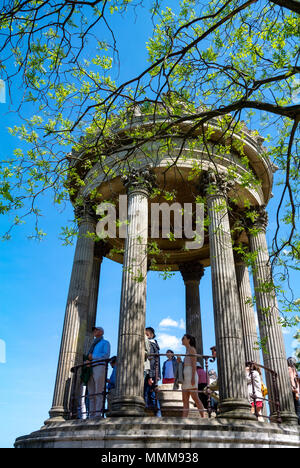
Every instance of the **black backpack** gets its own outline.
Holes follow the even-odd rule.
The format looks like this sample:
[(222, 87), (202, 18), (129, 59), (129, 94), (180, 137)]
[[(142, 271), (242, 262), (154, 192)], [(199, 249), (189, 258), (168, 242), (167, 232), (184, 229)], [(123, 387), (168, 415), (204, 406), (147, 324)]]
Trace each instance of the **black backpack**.
[[(150, 354), (159, 354), (160, 348), (156, 340), (152, 341), (149, 340), (150, 344)], [(156, 360), (153, 356), (150, 361), (150, 365), (151, 369), (150, 372), (150, 376), (153, 378), (155, 378), (156, 374)], [(161, 378), (160, 361), (160, 356), (158, 359), (158, 375), (159, 379)]]

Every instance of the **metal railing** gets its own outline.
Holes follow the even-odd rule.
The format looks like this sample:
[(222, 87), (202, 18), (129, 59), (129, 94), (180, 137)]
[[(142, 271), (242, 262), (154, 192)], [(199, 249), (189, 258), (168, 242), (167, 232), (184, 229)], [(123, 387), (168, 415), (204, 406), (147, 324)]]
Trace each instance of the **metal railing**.
[[(252, 360), (249, 364), (249, 371), (251, 380), (252, 390), (250, 397), (254, 404), (254, 413), (257, 419), (262, 418), (275, 421), (280, 424), (282, 423), (281, 412), (279, 397), (278, 377), (277, 373), (273, 370), (257, 363)], [(209, 362), (213, 362), (217, 359), (212, 356), (200, 355), (196, 354), (192, 355), (180, 354), (176, 354), (175, 357), (188, 356), (196, 357), (197, 360), (202, 360), (205, 362), (204, 369), (205, 367), (207, 387), (203, 390), (196, 389), (188, 391), (191, 393), (203, 394), (207, 396), (207, 406), (204, 410), (211, 419), (213, 411), (212, 404), (212, 399), (215, 392), (211, 390), (209, 386), (210, 382), (208, 371)], [(271, 373), (272, 388), (267, 388), (267, 395), (273, 395), (273, 398), (257, 395), (255, 388), (255, 382), (254, 371), (255, 367), (262, 369), (267, 373)], [(155, 378), (154, 382), (155, 392), (156, 410), (159, 410), (158, 400), (159, 400), (158, 394), (160, 391), (167, 392), (182, 392), (182, 389), (160, 390), (158, 386), (159, 366), (159, 357), (168, 355), (164, 354), (152, 354), (148, 356), (155, 359)], [(269, 404), (270, 410), (275, 407), (275, 410), (268, 416), (259, 412), (258, 402), (263, 400), (264, 404)], [(245, 380), (246, 378), (246, 371), (245, 373)], [(262, 377), (261, 382), (263, 383)]]
[[(74, 375), (72, 389), (69, 406), (69, 411), (70, 419), (88, 419), (91, 415), (90, 407), (92, 398), (94, 401), (93, 406), (97, 408), (97, 398), (101, 397), (102, 403), (101, 408), (93, 409), (93, 416), (96, 416), (104, 418), (106, 412), (105, 408), (107, 396), (107, 384), (108, 366), (111, 360), (112, 359), (100, 359), (73, 367), (71, 371)], [(101, 366), (105, 367), (103, 382), (104, 380), (103, 391), (98, 393), (86, 393), (87, 385), (86, 386), (80, 377), (79, 381), (78, 375), (80, 370), (82, 378), (82, 372), (88, 372), (92, 369)], [(83, 392), (84, 387), (85, 391)]]
[[(91, 417), (100, 417), (104, 418), (107, 412), (106, 408), (106, 404), (108, 392), (107, 387), (108, 365), (112, 359), (101, 359), (75, 366), (70, 370), (74, 375), (69, 403), (69, 415), (70, 419), (87, 419)], [(254, 414), (258, 417), (275, 420), (279, 423), (282, 423), (279, 397), (278, 374), (274, 371), (253, 361), (249, 363), (249, 371), (252, 387), (252, 392), (250, 397), (254, 404)], [(206, 388), (202, 390), (197, 389), (187, 390), (191, 393), (204, 394), (207, 398), (207, 408), (203, 409), (210, 419), (213, 412), (217, 412), (212, 405), (212, 399), (216, 393), (210, 389), (209, 363), (212, 363), (217, 359), (212, 356), (195, 354), (197, 355), (175, 354), (175, 358), (191, 356), (205, 363), (202, 367), (206, 374)], [(79, 372), (86, 372), (98, 366), (104, 366), (103, 391), (98, 393), (89, 394), (82, 390), (87, 388), (79, 377)], [(258, 367), (266, 372), (271, 374), (272, 389), (268, 389), (268, 395), (272, 394), (272, 398), (258, 395), (255, 390), (255, 380), (254, 373), (255, 367)], [(160, 368), (159, 363), (160, 357), (168, 356), (165, 354), (148, 354), (149, 359), (155, 359), (155, 373), (153, 386), (155, 394), (155, 412), (159, 411), (159, 392), (178, 392), (182, 393), (182, 389), (165, 389), (161, 390), (158, 385)], [(273, 413), (269, 416), (259, 413), (258, 401), (262, 401), (274, 409)], [(97, 397), (101, 397), (101, 408), (95, 409), (95, 401)], [(92, 414), (90, 408), (92, 399), (94, 399), (94, 404)], [(183, 411), (183, 408), (176, 408), (177, 411)]]

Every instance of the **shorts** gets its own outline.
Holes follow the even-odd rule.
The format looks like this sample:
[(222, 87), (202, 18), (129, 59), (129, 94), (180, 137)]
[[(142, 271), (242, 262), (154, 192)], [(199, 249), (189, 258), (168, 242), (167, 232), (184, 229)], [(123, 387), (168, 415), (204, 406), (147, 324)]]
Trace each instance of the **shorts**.
[(184, 369), (184, 378), (182, 386), (182, 390), (187, 390), (196, 389), (198, 392), (198, 375), (196, 371), (195, 373), (195, 383), (192, 387), (191, 381), (192, 377), (192, 366), (185, 366)]
[(175, 378), (163, 378), (163, 379), (162, 383), (165, 384), (171, 384), (175, 382)]
[[(263, 408), (263, 401), (257, 401), (256, 403), (256, 407), (258, 408)], [(253, 408), (254, 406), (255, 408), (255, 405), (253, 401), (251, 404)]]

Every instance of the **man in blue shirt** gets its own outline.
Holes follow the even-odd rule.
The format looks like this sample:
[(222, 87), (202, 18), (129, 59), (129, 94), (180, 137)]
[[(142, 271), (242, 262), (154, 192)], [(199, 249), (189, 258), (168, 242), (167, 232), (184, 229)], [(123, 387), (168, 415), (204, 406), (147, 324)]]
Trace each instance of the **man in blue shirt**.
[[(106, 362), (104, 361), (98, 365), (92, 367), (92, 375), (88, 381), (89, 407), (90, 418), (100, 417), (103, 409), (103, 393), (106, 385), (105, 376)], [(94, 341), (88, 353), (88, 359), (93, 363), (100, 360), (109, 359), (110, 355), (110, 343), (103, 338), (104, 330), (102, 327), (93, 327), (94, 337)]]

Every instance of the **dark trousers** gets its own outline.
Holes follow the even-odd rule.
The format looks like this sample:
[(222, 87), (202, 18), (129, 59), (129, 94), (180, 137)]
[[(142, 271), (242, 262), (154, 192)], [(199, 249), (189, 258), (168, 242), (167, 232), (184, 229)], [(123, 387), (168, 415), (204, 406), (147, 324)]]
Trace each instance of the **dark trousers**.
[(144, 398), (146, 406), (146, 408), (156, 408), (155, 385), (154, 384), (154, 382), (151, 386), (148, 381), (149, 379), (149, 374), (147, 374), (145, 375), (144, 386)]

